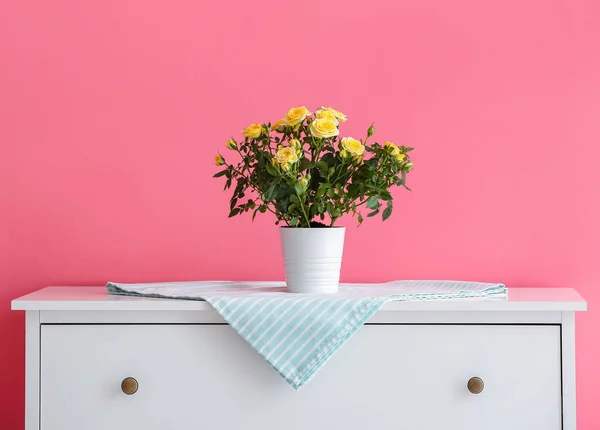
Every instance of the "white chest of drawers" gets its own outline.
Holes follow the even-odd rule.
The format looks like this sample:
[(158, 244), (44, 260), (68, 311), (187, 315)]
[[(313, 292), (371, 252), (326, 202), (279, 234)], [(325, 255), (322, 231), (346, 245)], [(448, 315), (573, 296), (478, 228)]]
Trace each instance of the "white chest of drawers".
[(110, 296), (100, 287), (50, 287), (15, 300), (11, 309), (26, 311), (26, 430), (189, 430), (202, 428), (213, 430), (343, 430), (576, 430), (574, 312), (586, 310), (586, 302), (573, 289), (510, 289), (509, 300), (406, 302), (390, 302), (332, 358), (307, 386), (296, 392), (204, 302)]

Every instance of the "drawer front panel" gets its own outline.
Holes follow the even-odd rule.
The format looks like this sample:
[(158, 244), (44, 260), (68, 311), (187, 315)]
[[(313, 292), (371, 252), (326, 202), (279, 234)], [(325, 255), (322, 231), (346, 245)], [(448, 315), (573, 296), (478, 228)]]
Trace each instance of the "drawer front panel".
[[(273, 430), (325, 430), (338, 429), (361, 430), (436, 430), (440, 429), (475, 430), (561, 430), (560, 327), (553, 325), (366, 325), (299, 392), (293, 389), (249, 346), (228, 325), (43, 325), (41, 335), (41, 430), (172, 430), (220, 429)], [(471, 377), (480, 377), (484, 384), (482, 393), (473, 394), (466, 387)], [(130, 395), (124, 393), (120, 384), (127, 377), (135, 378), (137, 391)], [(125, 391), (134, 391), (129, 379)]]

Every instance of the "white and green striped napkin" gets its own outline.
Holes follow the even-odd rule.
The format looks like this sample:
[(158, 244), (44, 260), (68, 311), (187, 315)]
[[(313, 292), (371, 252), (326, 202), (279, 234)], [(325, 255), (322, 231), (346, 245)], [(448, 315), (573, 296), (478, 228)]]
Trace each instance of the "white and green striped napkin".
[(203, 281), (139, 284), (108, 283), (106, 287), (111, 294), (206, 301), (262, 356), (297, 390), (306, 384), (340, 347), (384, 304), (389, 301), (435, 300), (492, 297), (507, 298), (507, 288), (501, 284), (449, 281), (397, 281), (380, 284), (342, 284), (338, 294), (289, 294), (284, 284), (275, 282), (249, 282)]

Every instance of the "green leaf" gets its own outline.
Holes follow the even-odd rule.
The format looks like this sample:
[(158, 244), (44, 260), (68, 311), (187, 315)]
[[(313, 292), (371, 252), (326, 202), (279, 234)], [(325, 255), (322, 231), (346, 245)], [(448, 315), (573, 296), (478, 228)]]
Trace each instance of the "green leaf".
[(400, 185), (402, 185), (406, 190), (411, 191), (411, 189), (407, 186), (406, 185), (406, 172), (402, 172), (401, 174), (401, 178), (399, 186)]
[(367, 205), (366, 207), (370, 209), (378, 209), (379, 205), (378, 198), (378, 196), (370, 196), (367, 201)]
[(299, 222), (299, 218), (297, 217), (295, 217), (290, 220), (290, 224), (292, 227), (296, 227), (297, 226)]
[(384, 193), (388, 193), (388, 194), (390, 193), (386, 190), (380, 187), (375, 186), (370, 184), (366, 184), (366, 187), (372, 190), (376, 191), (381, 194)]
[(299, 169), (299, 171), (301, 171), (305, 170), (310, 166), (311, 162), (310, 160), (306, 158), (302, 158)]
[(361, 214), (358, 214), (358, 220), (359, 224), (363, 224), (361, 223), (365, 220), (364, 219)]
[(214, 179), (215, 178), (221, 177), (225, 175), (229, 172), (229, 169), (225, 169), (213, 175)]
[(227, 181), (225, 185), (224, 190), (225, 190), (231, 187), (232, 182), (232, 178), (230, 176)]
[(391, 216), (393, 208), (393, 202), (392, 200), (388, 200), (386, 208), (383, 211), (382, 216), (382, 220), (384, 221), (388, 219)]
[(268, 200), (272, 200), (275, 193), (276, 188), (277, 184), (275, 183), (273, 183), (267, 190), (267, 191), (265, 194), (266, 199)]
[(304, 193), (304, 189), (300, 183), (298, 182), (297, 181), (294, 185), (294, 190), (297, 195), (301, 195)]
[(230, 210), (233, 210), (236, 205), (238, 200), (237, 198), (233, 198), (232, 200), (231, 198), (230, 205)]
[(391, 201), (392, 199), (392, 197), (388, 190), (382, 190), (380, 193), (380, 198), (383, 200), (387, 201)]
[(298, 206), (297, 205), (296, 203), (292, 203), (292, 204), (288, 206), (287, 211), (290, 213), (296, 210)]
[(237, 180), (237, 184), (234, 193), (234, 195), (239, 195), (239, 197), (243, 197), (243, 190), (246, 185), (246, 181), (247, 182), (245, 178), (240, 178)]
[(267, 211), (267, 207), (263, 205), (264, 206), (260, 206), (259, 208), (259, 212), (261, 213), (265, 213)]
[(333, 215), (334, 209), (332, 202), (328, 201), (326, 204), (327, 213), (328, 212)]
[(252, 219), (253, 222), (254, 220), (256, 216), (256, 215), (260, 209), (260, 207), (256, 208), (253, 212)]
[(267, 172), (271, 175), (276, 177), (280, 175), (280, 173), (270, 162), (266, 162), (265, 164)]
[(316, 198), (321, 198), (326, 193), (327, 189), (321, 185), (317, 191), (316, 194)]
[(335, 197), (335, 190), (332, 188), (328, 189), (327, 192), (328, 196), (333, 197)]
[(234, 208), (230, 213), (228, 217), (230, 218), (240, 213), (242, 211), (238, 208)]
[(276, 199), (276, 210), (282, 213), (286, 213), (291, 203), (290, 200), (289, 196), (284, 196), (286, 197), (281, 197)]
[(316, 163), (316, 166), (318, 170), (322, 177), (326, 177), (327, 175), (328, 169), (328, 165), (324, 161), (320, 161)]
[(379, 213), (379, 209), (377, 209), (367, 214), (367, 217), (371, 217), (375, 216)]
[(313, 218), (318, 212), (318, 205), (316, 204), (314, 204), (310, 206), (309, 212), (310, 218)]

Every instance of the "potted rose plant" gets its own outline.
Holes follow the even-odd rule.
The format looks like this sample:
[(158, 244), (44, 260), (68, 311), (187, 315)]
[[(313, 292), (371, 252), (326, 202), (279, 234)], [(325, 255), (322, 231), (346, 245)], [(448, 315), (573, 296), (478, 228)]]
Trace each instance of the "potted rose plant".
[(243, 139), (226, 141), (226, 147), (240, 160), (232, 163), (229, 156), (216, 155), (214, 163), (224, 168), (213, 176), (226, 179), (225, 189), (233, 189), (229, 217), (252, 212), (252, 220), (259, 213), (271, 212), (276, 218), (275, 225), (281, 225), (280, 233), (288, 287), (291, 292), (336, 292), (338, 288), (345, 229), (335, 225), (342, 215), (356, 216), (359, 225), (363, 222), (362, 210), (367, 208), (366, 218), (381, 214), (384, 221), (392, 214), (393, 197), (389, 190), (397, 185), (406, 188), (406, 176), (412, 167), (409, 155), (412, 148), (396, 145), (388, 141), (382, 144), (367, 142), (375, 131), (372, 124), (363, 140), (339, 136), (339, 124), (346, 122), (346, 115), (332, 108), (321, 107), (313, 115), (305, 106), (290, 109), (284, 118), (274, 123), (252, 124), (243, 131)]

